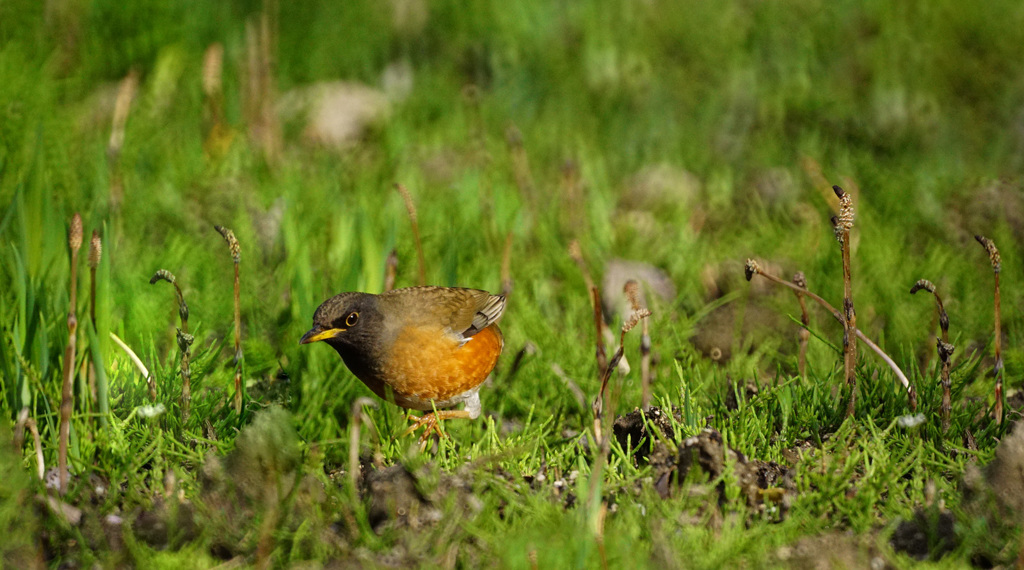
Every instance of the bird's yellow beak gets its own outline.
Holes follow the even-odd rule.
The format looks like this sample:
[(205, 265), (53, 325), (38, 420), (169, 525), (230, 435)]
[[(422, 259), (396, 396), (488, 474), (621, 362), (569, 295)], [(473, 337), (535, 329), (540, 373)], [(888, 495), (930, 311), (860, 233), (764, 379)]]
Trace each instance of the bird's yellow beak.
[(318, 327), (314, 327), (302, 336), (300, 340), (300, 344), (306, 344), (320, 341), (335, 337), (347, 330), (348, 329), (334, 328), (323, 330)]

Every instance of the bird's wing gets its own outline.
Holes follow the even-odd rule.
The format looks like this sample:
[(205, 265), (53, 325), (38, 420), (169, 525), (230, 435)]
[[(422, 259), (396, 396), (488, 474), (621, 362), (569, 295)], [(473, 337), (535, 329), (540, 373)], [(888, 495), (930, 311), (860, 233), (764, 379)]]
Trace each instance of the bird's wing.
[[(454, 334), (464, 339), (471, 337), (495, 322), (500, 318), (505, 308), (506, 300), (503, 295), (493, 295), (486, 291), (476, 289), (433, 287), (412, 287), (393, 291), (383, 294), (396, 300), (400, 299), (408, 304), (407, 317), (413, 322), (428, 324), (440, 323)], [(433, 309), (421, 312), (413, 307), (413, 294), (417, 296), (426, 294), (432, 298)]]

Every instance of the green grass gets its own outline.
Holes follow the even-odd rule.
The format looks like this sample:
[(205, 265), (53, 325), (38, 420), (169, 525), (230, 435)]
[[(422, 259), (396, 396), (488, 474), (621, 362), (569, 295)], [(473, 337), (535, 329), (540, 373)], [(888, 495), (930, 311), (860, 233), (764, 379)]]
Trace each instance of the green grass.
[[(1020, 390), (1023, 293), (1019, 286), (1024, 218), (1021, 184), (1024, 12), (1019, 2), (994, 1), (979, 9), (954, 2), (649, 2), (499, 3), (486, 0), (429, 3), (422, 26), (397, 24), (391, 4), (372, 2), (279, 5), (275, 81), (279, 92), (337, 78), (377, 85), (387, 64), (405, 60), (413, 71), (413, 90), (351, 148), (337, 152), (304, 143), (301, 124), (285, 124), (281, 158), (269, 162), (247, 138), (244, 107), (246, 24), (263, 9), (256, 3), (127, 5), (101, 0), (45, 15), (41, 4), (15, 0), (0, 8), (0, 440), (8, 442), (21, 409), (37, 422), (46, 468), (55, 467), (69, 282), (67, 223), (74, 211), (103, 236), (95, 331), (88, 320), (89, 268), (79, 266), (78, 353), (67, 502), (84, 513), (75, 525), (46, 507), (30, 434), (21, 449), (0, 448), (0, 552), (13, 568), (41, 558), (49, 565), (213, 566), (231, 558), (250, 564), (350, 559), (369, 565), (545, 567), (715, 567), (795, 565), (814, 537), (833, 537), (859, 556), (880, 556), (900, 568), (915, 561), (889, 547), (889, 537), (918, 510), (953, 513), (957, 543), (948, 553), (931, 545), (936, 565), (1011, 564), (1021, 550), (1020, 518), (994, 516), (964, 481), (975, 465), (988, 464), (1008, 427), (992, 423), (992, 272), (974, 233), (992, 237), (1002, 252), (1002, 309), (1007, 392)], [(419, 453), (400, 410), (383, 402), (366, 410), (358, 452), (368, 470), (404, 465), (417, 492), (352, 488), (347, 472), (353, 400), (371, 394), (327, 347), (297, 345), (319, 303), (337, 291), (382, 289), (387, 254), (398, 251), (398, 287), (417, 283), (412, 229), (394, 182), (405, 184), (416, 200), (430, 283), (500, 290), (502, 250), (511, 233), (513, 290), (502, 324), (507, 346), (492, 380), (481, 390), (485, 418), (448, 424), (435, 453)], [(734, 465), (710, 476), (693, 471), (663, 499), (654, 487), (659, 471), (614, 444), (606, 462), (596, 457), (589, 404), (598, 391), (592, 315), (582, 277), (565, 250), (577, 238), (596, 276), (611, 258), (638, 259), (665, 270), (679, 290), (675, 299), (651, 302), (656, 404), (680, 410), (673, 437), (658, 436), (663, 450), (676, 455), (707, 425), (744, 456), (790, 467), (784, 506), (749, 507)], [(828, 183), (858, 188), (852, 254), (858, 325), (896, 360), (919, 389), (923, 426), (901, 428), (908, 400), (887, 367), (861, 347), (856, 414), (843, 421), (841, 326), (813, 307), (807, 379), (796, 375), (797, 305), (792, 293), (741, 280), (746, 257), (779, 264), (782, 278), (804, 270), (811, 289), (841, 306), (841, 258), (828, 221), (833, 205), (803, 164), (816, 161)], [(233, 142), (222, 156), (204, 153), (203, 52), (212, 41), (224, 43), (224, 102)], [(949, 312), (954, 353), (952, 428), (941, 432), (933, 302), (907, 293), (921, 277), (935, 281)], [(636, 172), (660, 163), (687, 170), (700, 184), (693, 196), (680, 191), (630, 214), (623, 199)], [(124, 201), (111, 203), (109, 93), (131, 69), (141, 74), (119, 162)], [(241, 300), (246, 408), (233, 412), (233, 268), (215, 224), (232, 228), (241, 243)], [(181, 417), (177, 306), (170, 286), (147, 281), (161, 267), (175, 273), (190, 309), (192, 401), (189, 419)], [(689, 342), (719, 306), (726, 307), (728, 361), (712, 363)], [(618, 414), (640, 405), (639, 330), (625, 337), (632, 372), (611, 377)], [(150, 389), (110, 332), (125, 340), (152, 372), (163, 413), (146, 418)], [(570, 159), (579, 167), (583, 195), (578, 216), (569, 216), (562, 169)], [(533, 186), (522, 187), (507, 136), (513, 126), (520, 132)], [(109, 403), (88, 397), (87, 361), (105, 375)], [(580, 386), (588, 401), (581, 408), (553, 365)], [(529, 342), (534, 346), (511, 377), (512, 357)], [(724, 297), (708, 296), (707, 277), (716, 276)], [(794, 463), (788, 450), (806, 441), (810, 450)]]

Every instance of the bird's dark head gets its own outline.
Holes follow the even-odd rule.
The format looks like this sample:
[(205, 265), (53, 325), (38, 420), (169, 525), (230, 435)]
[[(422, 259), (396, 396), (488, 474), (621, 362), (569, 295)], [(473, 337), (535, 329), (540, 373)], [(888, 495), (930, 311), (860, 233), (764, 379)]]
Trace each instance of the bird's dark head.
[(300, 340), (300, 344), (324, 341), (335, 349), (344, 357), (350, 355), (375, 351), (384, 327), (383, 316), (378, 296), (365, 293), (352, 292), (337, 295), (323, 302), (316, 311), (313, 318), (313, 326)]

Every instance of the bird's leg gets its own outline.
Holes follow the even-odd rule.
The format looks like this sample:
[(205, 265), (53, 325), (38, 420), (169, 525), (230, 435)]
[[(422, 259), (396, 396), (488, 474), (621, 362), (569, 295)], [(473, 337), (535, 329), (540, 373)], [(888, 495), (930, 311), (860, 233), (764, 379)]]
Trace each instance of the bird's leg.
[(409, 420), (414, 420), (414, 423), (403, 433), (403, 437), (413, 433), (422, 427), (426, 428), (420, 438), (420, 442), (424, 443), (432, 433), (437, 433), (440, 437), (442, 433), (439, 426), (440, 421), (451, 419), (473, 419), (471, 413), (465, 410), (443, 410), (426, 413), (419, 417), (409, 415)]

